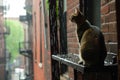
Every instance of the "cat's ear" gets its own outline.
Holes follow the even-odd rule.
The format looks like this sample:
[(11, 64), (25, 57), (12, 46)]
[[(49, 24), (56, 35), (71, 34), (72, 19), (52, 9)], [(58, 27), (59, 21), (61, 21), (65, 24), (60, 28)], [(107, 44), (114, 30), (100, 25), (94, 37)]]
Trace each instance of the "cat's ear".
[(75, 8), (74, 13), (77, 14), (80, 12), (78, 8)]
[(79, 14), (83, 16), (84, 16), (83, 13), (78, 9), (80, 8), (75, 8), (74, 12), (77, 16)]

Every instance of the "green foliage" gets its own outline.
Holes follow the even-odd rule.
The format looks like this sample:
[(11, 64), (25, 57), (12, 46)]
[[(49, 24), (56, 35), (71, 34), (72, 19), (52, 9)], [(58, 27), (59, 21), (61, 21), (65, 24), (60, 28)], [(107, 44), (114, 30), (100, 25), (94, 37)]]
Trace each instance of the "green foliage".
[(19, 21), (13, 20), (5, 20), (5, 26), (10, 28), (10, 34), (8, 35), (6, 35), (6, 46), (8, 50), (11, 54), (12, 60), (18, 56), (19, 52), (19, 42), (23, 41), (24, 39), (24, 30), (22, 25)]
[(49, 1), (47, 0), (45, 0), (45, 5), (48, 12), (49, 10)]
[[(56, 9), (55, 7), (56, 11), (56, 15), (58, 19), (59, 7), (59, 0), (56, 0)], [(45, 3), (47, 10), (48, 13), (49, 11), (49, 0), (45, 0), (46, 2), (45, 1), (46, 5)]]

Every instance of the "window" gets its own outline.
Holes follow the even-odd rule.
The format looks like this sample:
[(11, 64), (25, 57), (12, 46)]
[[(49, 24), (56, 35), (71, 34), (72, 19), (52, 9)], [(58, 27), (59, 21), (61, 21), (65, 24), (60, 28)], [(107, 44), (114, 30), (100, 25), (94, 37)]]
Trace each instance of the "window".
[(37, 39), (36, 28), (37, 28), (36, 25), (36, 12), (34, 12), (34, 21), (35, 25), (34, 23), (35, 28), (34, 32), (35, 30), (35, 36), (34, 34), (35, 38), (35, 44), (34, 48), (35, 52), (35, 60), (37, 60), (37, 51), (36, 51)]
[(42, 63), (42, 10), (41, 1), (39, 5), (40, 11), (40, 63)]
[(45, 48), (48, 49), (48, 40), (47, 42), (48, 38), (48, 31), (47, 18), (48, 10), (47, 12), (46, 7), (45, 0), (43, 0), (43, 8), (44, 20), (44, 36), (45, 44)]

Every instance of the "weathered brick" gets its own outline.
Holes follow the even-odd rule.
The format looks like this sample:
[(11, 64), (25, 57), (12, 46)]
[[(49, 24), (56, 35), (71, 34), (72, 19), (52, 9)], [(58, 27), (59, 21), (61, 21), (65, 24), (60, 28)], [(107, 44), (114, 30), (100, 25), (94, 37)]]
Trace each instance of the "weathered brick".
[(106, 43), (109, 39), (109, 35), (105, 33), (104, 32), (104, 37)]
[(107, 15), (105, 17), (105, 23), (108, 23), (110, 19), (110, 17), (111, 16)]
[(74, 80), (74, 74), (73, 76), (74, 73), (74, 69), (70, 67), (68, 67), (70, 80)]
[[(68, 9), (73, 9), (78, 6), (79, 2), (79, 0), (73, 0), (75, 1), (70, 1), (72, 2), (68, 4), (67, 9), (70, 10)], [(71, 3), (72, 3), (72, 4), (71, 5)]]
[(115, 11), (115, 1), (114, 1), (109, 4), (110, 10), (111, 11)]
[(110, 23), (109, 26), (109, 32), (117, 32), (116, 23)]
[(118, 34), (114, 33), (109, 35), (111, 43), (112, 42), (117, 42), (117, 35)]
[(101, 10), (101, 14), (103, 15), (109, 13), (109, 7), (110, 6), (106, 5), (102, 7)]
[(101, 0), (101, 6), (102, 6), (108, 3), (110, 1), (108, 0)]
[(78, 42), (78, 39), (76, 38), (67, 38), (67, 41), (70, 42)]
[(68, 48), (68, 53), (80, 54), (79, 53), (79, 49), (77, 48)]
[(108, 2), (114, 1), (116, 0), (108, 0)]
[(105, 16), (103, 14), (101, 17), (101, 23), (105, 23)]
[(104, 24), (103, 26), (102, 24), (101, 31), (104, 33), (109, 31), (109, 24)]
[(113, 22), (116, 21), (116, 14), (117, 13), (113, 12), (111, 13), (110, 13), (108, 17), (109, 17), (109, 22)]
[(69, 41), (68, 46), (75, 48), (79, 48), (79, 44), (78, 44), (75, 42), (70, 42)]
[(74, 32), (70, 32), (72, 33), (68, 33), (67, 35), (69, 38), (76, 37), (76, 33)]

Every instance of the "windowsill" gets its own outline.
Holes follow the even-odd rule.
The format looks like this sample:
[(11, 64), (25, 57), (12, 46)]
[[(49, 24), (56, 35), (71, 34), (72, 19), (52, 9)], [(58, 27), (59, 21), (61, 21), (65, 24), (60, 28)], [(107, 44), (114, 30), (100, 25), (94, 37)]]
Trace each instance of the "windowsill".
[(39, 68), (42, 68), (43, 64), (42, 66), (42, 63), (40, 63), (38, 64)]
[[(74, 69), (81, 72), (81, 73), (90, 72), (102, 72), (100, 71), (104, 72), (108, 71), (106, 72), (113, 72), (117, 71), (117, 64), (111, 64), (107, 65), (109, 64), (106, 65), (106, 64), (102, 67), (87, 67), (83, 65), (79, 64), (78, 64), (76, 60), (67, 59), (65, 56), (66, 55), (52, 55), (52, 59), (64, 64), (68, 66), (70, 66)], [(76, 56), (74, 54), (71, 55)], [(63, 58), (63, 56), (64, 56), (64, 57)], [(69, 56), (69, 58), (70, 58), (70, 57)]]

